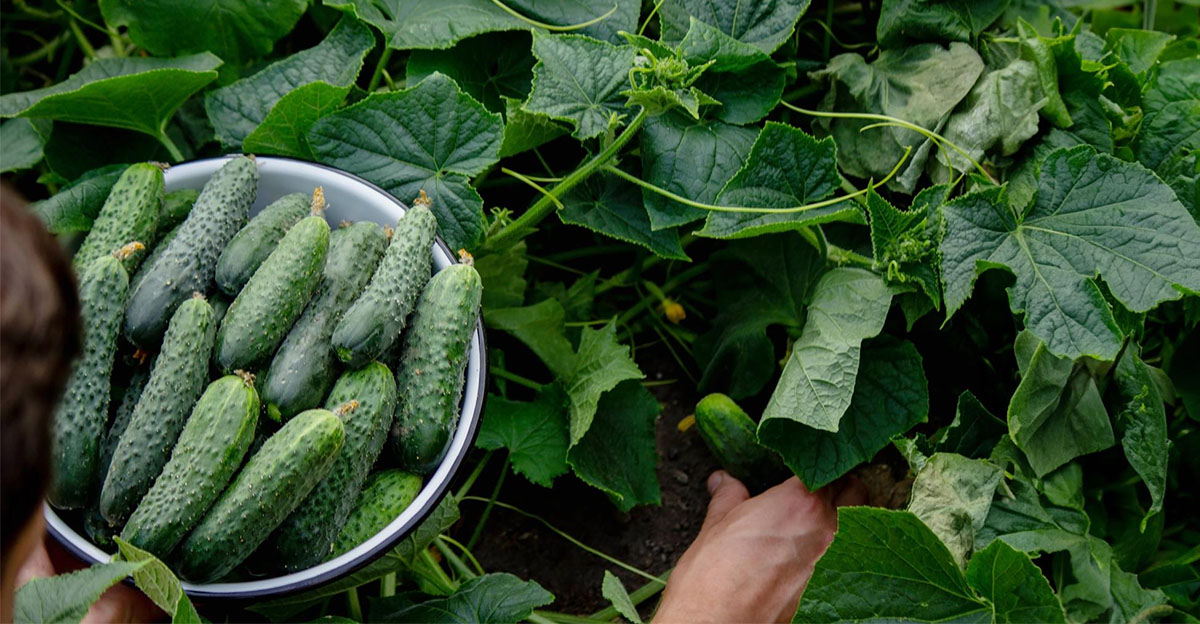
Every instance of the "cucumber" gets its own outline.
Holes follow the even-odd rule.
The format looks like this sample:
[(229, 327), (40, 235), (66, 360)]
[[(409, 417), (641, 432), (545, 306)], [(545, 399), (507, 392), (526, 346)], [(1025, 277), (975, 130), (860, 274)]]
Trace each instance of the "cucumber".
[(129, 286), (129, 277), (122, 264), (123, 259), (145, 247), (139, 243), (130, 243), (113, 254), (97, 258), (84, 273), (79, 286), (80, 313), (84, 335), (83, 355), (75, 361), (62, 398), (55, 411), (52, 427), (52, 473), (47, 499), (59, 508), (80, 508), (86, 505), (98, 477), (101, 446), (109, 409), (111, 384), (110, 379), (116, 352), (118, 334)]
[(223, 320), (225, 315), (229, 308), (230, 302), (218, 293), (213, 296), (209, 301), (214, 311), (214, 327), (218, 327)]
[(334, 544), (330, 558), (340, 555), (352, 549), (376, 534), (399, 516), (412, 502), (421, 490), (423, 480), (421, 476), (396, 469), (389, 469), (370, 475), (357, 498), (353, 510), (345, 523)]
[(119, 533), (116, 527), (111, 526), (100, 512), (98, 508), (94, 507), (90, 507), (84, 512), (83, 521), (85, 531), (92, 543), (104, 549), (114, 548), (115, 544), (112, 538)]
[(695, 419), (703, 441), (725, 470), (754, 489), (761, 489), (776, 484), (788, 475), (778, 456), (758, 443), (756, 435), (757, 424), (728, 395), (713, 393), (703, 398), (695, 408)]
[(361, 369), (347, 372), (340, 376), (325, 405), (341, 417), (345, 430), (345, 442), (330, 471), (302, 503), (272, 535), (267, 545), (266, 559), (279, 564), (282, 569), (289, 572), (307, 568), (320, 562), (330, 554), (334, 541), (351, 511), (354, 502), (372, 465), (378, 457), (386, 439), (395, 408), (396, 388), (391, 371), (381, 364), (374, 362)]
[[(178, 235), (180, 229), (178, 226), (163, 233), (161, 237), (151, 250), (144, 261), (143, 266), (149, 266), (155, 263), (163, 254), (170, 245), (171, 241)], [(142, 282), (147, 276), (146, 271), (139, 271), (136, 273), (131, 274), (130, 289), (131, 293), (137, 290)]]
[(235, 298), (257, 269), (275, 248), (288, 229), (310, 213), (310, 208), (316, 215), (316, 193), (312, 200), (304, 192), (286, 195), (267, 206), (247, 223), (234, 237), (225, 248), (218, 260), (215, 276), (215, 284), (226, 295)]
[(370, 361), (378, 359), (399, 337), (422, 289), (429, 279), (431, 267), (431, 249), (436, 231), (436, 220), (425, 203), (416, 202), (397, 223), (388, 249), (366, 288), (341, 319), (332, 336), (332, 345), (339, 358), (351, 368), (358, 368)]
[(396, 373), (399, 397), (389, 442), (401, 468), (423, 475), (437, 466), (457, 425), (470, 339), (476, 326), (482, 291), (480, 276), (470, 264), (454, 264), (440, 271), (432, 278), (417, 302), (411, 326), (407, 334)]
[(250, 376), (229, 375), (212, 382), (196, 404), (162, 472), (132, 514), (121, 533), (121, 538), (163, 559), (195, 525), (224, 489), (240, 464), (254, 436), (259, 404)]
[(218, 256), (244, 222), (255, 196), (258, 178), (257, 166), (251, 157), (240, 156), (231, 159), (217, 171), (205, 185), (187, 218), (178, 226), (176, 234), (153, 261), (145, 264), (134, 279), (135, 284), (126, 307), (124, 333), (134, 345), (149, 350), (155, 350), (176, 308), (196, 292), (207, 292), (212, 282)]
[(341, 419), (327, 410), (317, 409), (300, 413), (273, 435), (253, 457), (200, 523), (179, 547), (177, 572), (184, 578), (200, 583), (211, 582), (225, 575), (252, 553), (290, 514), (329, 471), (343, 444), (345, 433)]
[(221, 371), (246, 370), (269, 359), (300, 315), (320, 283), (329, 243), (330, 228), (321, 216), (309, 216), (293, 226), (231, 304), (218, 331), (214, 360)]
[(159, 215), (157, 227), (159, 234), (173, 229), (185, 220), (199, 196), (199, 191), (195, 189), (178, 189), (165, 194)]
[(361, 222), (337, 229), (331, 235), (329, 252), (320, 288), (277, 351), (266, 374), (262, 396), (269, 417), (276, 421), (285, 420), (302, 411), (320, 406), (336, 377), (338, 362), (330, 346), (333, 329), (346, 310), (362, 291), (387, 247), (387, 239), (381, 226), (370, 222)]
[(114, 525), (124, 522), (150, 488), (167, 462), (194, 405), (204, 389), (215, 334), (214, 311), (198, 292), (192, 299), (179, 306), (172, 318), (152, 370), (149, 381), (133, 412), (131, 420), (112, 456), (111, 465), (100, 494), (100, 509), (107, 520)]
[[(91, 229), (73, 258), (76, 272), (82, 274), (96, 259), (110, 254), (133, 240), (148, 246), (153, 243), (164, 192), (163, 172), (159, 166), (151, 163), (139, 163), (131, 166), (125, 170), (112, 188)], [(122, 260), (126, 270), (132, 273), (145, 254), (139, 251)]]
[(149, 379), (150, 373), (150, 367), (142, 366), (134, 370), (130, 377), (121, 399), (110, 418), (110, 422), (102, 441), (99, 467), (97, 473), (97, 488), (102, 487), (108, 471), (114, 453), (124, 432), (127, 428), (132, 416), (135, 407)]

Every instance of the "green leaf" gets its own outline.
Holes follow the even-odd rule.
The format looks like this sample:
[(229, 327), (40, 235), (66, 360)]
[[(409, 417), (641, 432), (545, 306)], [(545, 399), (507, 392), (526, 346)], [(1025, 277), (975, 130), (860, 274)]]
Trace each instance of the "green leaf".
[(698, 386), (701, 392), (723, 392), (738, 400), (757, 394), (776, 372), (778, 359), (767, 333), (769, 326), (782, 326), (792, 331), (799, 330), (803, 321), (805, 302), (824, 270), (825, 262), (816, 249), (794, 231), (731, 242), (727, 247), (712, 256), (712, 282), (723, 285), (716, 292), (719, 312), (710, 329), (696, 341), (694, 349), (697, 361), (702, 365), (702, 376)]
[(136, 562), (120, 562), (99, 564), (71, 573), (42, 578), (33, 578), (15, 591), (13, 617), (15, 622), (22, 623), (52, 622), (57, 623), (80, 622), (92, 604), (110, 587), (146, 565), (146, 561)]
[[(948, 49), (932, 43), (915, 45), (900, 49), (883, 51), (877, 60), (868, 64), (860, 54), (851, 53), (835, 56), (824, 69), (809, 75), (816, 80), (827, 80), (831, 86), (820, 106), (821, 110), (847, 113), (862, 112), (895, 117), (932, 131), (939, 132), (954, 109), (967, 95), (984, 68), (981, 57), (968, 45), (954, 41)], [(876, 124), (875, 120), (817, 118), (813, 125), (835, 139), (838, 149), (838, 164), (846, 174), (860, 178), (880, 180), (886, 176), (902, 158), (907, 147), (914, 149), (898, 176), (888, 183), (888, 188), (906, 193), (914, 192), (933, 143), (915, 131), (897, 127), (881, 127), (863, 131), (864, 126)]]
[(792, 352), (763, 415), (760, 432), (765, 432), (767, 423), (774, 419), (784, 419), (829, 432), (837, 432), (842, 418), (851, 402), (859, 366), (861, 342), (878, 334), (882, 329), (891, 301), (891, 293), (887, 285), (879, 276), (866, 270), (851, 268), (835, 268), (826, 273), (813, 289), (803, 333), (792, 346)]
[(605, 569), (602, 585), (602, 595), (609, 600), (620, 615), (633, 624), (643, 624), (636, 607), (632, 602), (620, 579), (609, 571)]
[(128, 57), (97, 59), (63, 81), (46, 88), (0, 96), (0, 118), (23, 116), (125, 128), (158, 137), (164, 133), (166, 124), (180, 106), (194, 93), (217, 77), (216, 69), (222, 61), (208, 52), (177, 58)]
[(164, 563), (151, 554), (130, 544), (119, 537), (114, 537), (121, 559), (133, 563), (145, 563), (140, 569), (132, 573), (135, 585), (160, 608), (173, 618), (174, 622), (199, 622), (200, 618), (183, 589), (178, 579)]
[(526, 253), (526, 246), (523, 241), (500, 252), (493, 252), (476, 258), (475, 267), (480, 276), (483, 287), (482, 307), (486, 310), (520, 306), (524, 301), (524, 295), (527, 285), (524, 275), (529, 262)]
[(936, 453), (928, 458), (913, 482), (911, 497), (907, 509), (923, 521), (945, 544), (960, 567), (965, 566), (974, 549), (974, 539), (977, 532), (984, 525), (996, 489), (1001, 480), (1002, 471), (993, 464), (950, 453)]
[(500, 151), (501, 158), (517, 154), (540, 146), (564, 134), (566, 130), (547, 115), (530, 112), (524, 109), (520, 100), (504, 97), (505, 121), (502, 145)]
[(50, 133), (50, 122), (42, 120), (14, 119), (0, 124), (0, 145), (4, 146), (0, 159), (0, 173), (28, 169), (39, 163), (43, 157), (43, 147)]
[(1137, 160), (1154, 171), (1175, 190), (1178, 198), (1191, 212), (1194, 218), (1200, 219), (1200, 168), (1197, 164), (1200, 160), (1200, 79), (1195, 78), (1200, 71), (1200, 58), (1164, 62), (1146, 87), (1143, 97), (1145, 114), (1132, 146)]
[[(942, 133), (948, 143), (957, 145), (978, 162), (982, 160), (986, 152), (995, 152), (1002, 156), (1012, 155), (1038, 131), (1038, 112), (1047, 100), (1041, 93), (1036, 67), (1030, 62), (1018, 59), (1003, 68), (985, 73), (949, 119)], [(939, 149), (936, 162), (931, 159), (926, 167), (936, 181), (947, 182), (951, 176), (946, 167), (962, 172), (970, 171), (973, 166), (964, 156), (951, 149)]]
[(968, 583), (992, 605), (991, 622), (1066, 622), (1062, 605), (1039, 568), (1031, 561), (1029, 556), (1000, 541), (996, 541), (972, 557), (966, 571)]
[(691, 28), (691, 17), (713, 27), (737, 40), (755, 47), (768, 54), (774, 51), (791, 36), (797, 21), (809, 6), (810, 0), (745, 0), (735, 3), (722, 2), (717, 0), (665, 0), (660, 9), (661, 40), (668, 42), (680, 41)]
[[(823, 199), (833, 194), (840, 184), (834, 142), (829, 139), (818, 140), (798, 129), (776, 122), (767, 122), (755, 141), (743, 166), (723, 188), (717, 198), (718, 205), (757, 208), (797, 208)], [(789, 213), (771, 213), (711, 211), (698, 235), (716, 238), (738, 238), (792, 229), (833, 221), (861, 221), (861, 211), (848, 201), (824, 207)]]
[[(493, 112), (505, 112), (505, 98), (524, 100), (530, 91), (534, 60), (530, 53), (531, 42), (528, 33), (486, 33), (464, 40), (447, 50), (413, 50), (405, 67), (407, 84), (416, 84), (436, 71), (454, 79), (461, 89)], [(479, 59), (488, 59), (485, 64)]]
[(181, 4), (170, 0), (100, 0), (100, 8), (106, 22), (111, 27), (127, 26), (130, 37), (137, 45), (158, 56), (169, 56), (209, 51), (215, 54), (236, 69), (246, 62), (270, 54), (275, 41), (290, 31), (305, 11), (308, 3), (304, 0), (196, 0)]
[(786, 418), (764, 418), (758, 432), (760, 442), (778, 452), (790, 467), (812, 491), (832, 482), (862, 463), (868, 461), (894, 437), (903, 433), (927, 418), (929, 403), (926, 379), (922, 369), (921, 357), (912, 344), (906, 341), (881, 340), (864, 347), (862, 367), (853, 386), (853, 395), (836, 432), (823, 431)]
[(894, 283), (915, 285), (938, 308), (941, 304), (941, 297), (936, 266), (935, 242), (938, 235), (938, 223), (931, 219), (930, 204), (926, 201), (932, 196), (944, 196), (947, 188), (939, 186), (924, 190), (907, 212), (900, 211), (872, 190), (867, 194), (867, 207), (870, 218), (871, 239), (875, 266), (886, 269), (888, 280)]
[(404, 201), (412, 201), (423, 188), (432, 200), (431, 209), (438, 218), (440, 235), (452, 249), (472, 249), (481, 241), (484, 231), (482, 199), (467, 179), (497, 162), (502, 132), (502, 120), (457, 88), (453, 80), (435, 73), (417, 85), (401, 91), (373, 94), (356, 104), (317, 121), (310, 132), (309, 140), (319, 161), (364, 177)]
[(613, 175), (603, 174), (592, 176), (573, 188), (561, 198), (564, 207), (557, 212), (563, 223), (581, 226), (609, 237), (644, 247), (663, 259), (690, 260), (680, 245), (678, 230), (672, 229), (652, 230), (650, 220), (642, 204), (642, 195), (638, 187)]
[(292, 90), (282, 97), (271, 109), (262, 122), (241, 141), (241, 149), (248, 153), (273, 154), (311, 160), (316, 158), (309, 142), (309, 132), (316, 121), (339, 110), (351, 87), (334, 86), (324, 82), (312, 82)]
[(436, 537), (447, 530), (459, 520), (460, 514), (457, 499), (453, 496), (445, 496), (424, 521), (407, 537), (398, 544), (387, 556), (397, 559), (411, 567), (419, 557), (421, 552), (428, 548)]
[(771, 112), (779, 102), (787, 80), (787, 71), (768, 59), (739, 72), (707, 72), (696, 81), (695, 87), (722, 104), (715, 114), (718, 119), (733, 124), (749, 124), (757, 122)]
[(1172, 358), (1168, 372), (1180, 398), (1184, 409), (1193, 420), (1200, 421), (1200, 330), (1193, 329), (1178, 343), (1175, 354)]
[(534, 402), (511, 401), (497, 396), (489, 396), (476, 444), (485, 449), (507, 448), (513, 471), (523, 475), (534, 483), (548, 488), (552, 486), (554, 478), (566, 473), (568, 469), (566, 460), (568, 439), (567, 423), (565, 416), (565, 396), (559, 386), (553, 385), (541, 391)]
[(1006, 267), (1017, 279), (1008, 292), (1012, 311), (1025, 314), (1026, 327), (1045, 342), (1050, 352), (1073, 359), (1085, 355), (1112, 361), (1120, 347), (1121, 335), (1094, 279), (1101, 276), (1114, 297), (1133, 312), (1145, 312), (1163, 301), (1179, 299), (1185, 290), (1200, 291), (1200, 229), (1167, 187), (1145, 168), (1081, 146), (1054, 151), (1042, 166), (1036, 196), (1027, 212), (1015, 216), (997, 188), (959, 198), (944, 207), (946, 228), (941, 248), (947, 315), (953, 314), (969, 295), (977, 275), (988, 268)]
[(1010, 0), (883, 0), (876, 29), (876, 35), (882, 47), (899, 47), (913, 43), (930, 41), (935, 42), (952, 41), (969, 42), (1001, 16), (1010, 4)]
[(390, 612), (371, 613), (372, 620), (384, 622), (410, 622), (426, 624), (455, 623), (503, 623), (525, 621), (535, 608), (549, 604), (554, 601), (554, 596), (534, 581), (524, 581), (508, 573), (492, 573), (467, 580), (452, 594), (445, 598), (438, 598)]
[(1095, 380), (1086, 366), (1055, 355), (1042, 343), (1036, 349), (1009, 404), (1008, 411), (1009, 432), (1013, 440), (1025, 453), (1036, 474), (1041, 477), (1079, 456), (1108, 448), (1114, 443), (1109, 417)]
[(490, 329), (509, 332), (533, 351), (556, 377), (566, 379), (572, 374), (575, 363), (575, 353), (564, 333), (565, 313), (561, 303), (554, 299), (546, 299), (536, 304), (523, 307), (489, 309), (485, 307), (483, 311), (485, 322)]
[[(368, 27), (351, 17), (345, 17), (319, 44), (275, 62), (254, 74), (208, 94), (205, 99), (205, 107), (218, 139), (227, 147), (237, 149), (249, 135), (258, 133), (257, 142), (271, 144), (284, 138), (289, 144), (306, 146), (307, 129), (320, 115), (327, 114), (339, 106), (360, 72), (365, 57), (374, 45), (374, 39)], [(264, 135), (277, 135), (274, 142), (264, 141)], [(284, 155), (311, 155), (305, 150)], [(314, 87), (312, 83), (323, 83), (323, 87)], [(308, 87), (304, 92), (296, 93), (301, 87)], [(298, 118), (308, 124), (297, 123)]]
[[(1130, 464), (1139, 475), (1149, 491), (1151, 503), (1140, 526), (1144, 532), (1148, 518), (1161, 510), (1167, 486), (1168, 451), (1169, 445), (1166, 413), (1163, 400), (1146, 364), (1130, 348), (1118, 362), (1114, 377), (1117, 394), (1121, 401), (1115, 420), (1123, 431), (1121, 441), (1123, 451)], [(1175, 357), (1180, 357), (1177, 350)]]
[(617, 46), (580, 35), (566, 35), (548, 36), (536, 35), (533, 44), (533, 52), (538, 61), (533, 69), (534, 79), (529, 99), (524, 106), (526, 110), (569, 122), (576, 128), (572, 135), (582, 140), (599, 135), (609, 127), (611, 118), (625, 114), (625, 102), (621, 92), (629, 87), (629, 73), (633, 65), (634, 49), (629, 46)]
[[(152, 161), (168, 161), (171, 157), (159, 141), (152, 136), (138, 132), (119, 128), (63, 122), (52, 122), (43, 119), (38, 121), (52, 126), (43, 150), (46, 165), (56, 174), (67, 179), (75, 179), (92, 170), (116, 163), (128, 163)], [(169, 128), (168, 135), (178, 141), (185, 158), (193, 155), (184, 143), (181, 135), (173, 132), (174, 128)]]
[(1175, 36), (1167, 33), (1137, 29), (1111, 28), (1105, 34), (1105, 48), (1126, 65), (1133, 74), (1141, 75), (1155, 65), (1159, 57), (1170, 42), (1174, 40)]
[(115, 164), (88, 172), (62, 189), (52, 197), (32, 205), (32, 211), (39, 216), (52, 233), (83, 232), (90, 230), (94, 219), (98, 214), (112, 187), (129, 165)]
[(793, 622), (832, 622), (898, 620), (929, 622), (956, 621), (989, 621), (990, 606), (975, 595), (948, 550), (920, 519), (908, 512), (859, 507), (841, 507), (838, 512), (838, 532), (823, 557), (818, 560), (808, 585), (801, 597)]
[(958, 398), (954, 420), (934, 436), (936, 440), (934, 450), (941, 452), (955, 453), (971, 458), (978, 459), (988, 457), (999, 439), (1007, 433), (1007, 427), (1005, 423), (991, 414), (970, 391), (964, 391)]
[(600, 329), (582, 328), (579, 347), (575, 355), (570, 373), (564, 376), (570, 411), (570, 446), (578, 445), (592, 425), (602, 395), (626, 380), (640, 379), (644, 376), (630, 356), (629, 348), (617, 342), (615, 323), (611, 322)]
[[(721, 190), (743, 164), (757, 135), (753, 129), (742, 128), (717, 121), (696, 120), (676, 111), (648, 118), (640, 134), (643, 179), (673, 193), (701, 203), (713, 203)], [(643, 201), (652, 229), (657, 230), (686, 224), (705, 217), (707, 211), (680, 203), (644, 189)]]
[[(531, 29), (529, 22), (515, 17), (490, 0), (323, 0), (324, 5), (349, 11), (381, 30), (388, 46), (395, 49), (446, 49), (463, 39), (487, 32)], [(588, 22), (604, 15), (611, 9), (616, 9), (605, 20), (582, 29), (582, 33), (612, 42), (619, 41), (618, 30), (635, 31), (639, 5), (631, 0), (617, 0), (597, 3), (584, 0), (509, 0), (505, 4), (527, 18), (560, 26), (568, 26)]]
[(595, 411), (595, 417), (583, 437), (572, 445), (568, 452), (568, 462), (581, 480), (605, 492), (619, 509), (626, 512), (639, 504), (661, 504), (661, 494), (655, 470), (658, 459), (655, 443), (655, 421), (661, 407), (653, 395), (634, 379), (628, 379), (602, 395)]

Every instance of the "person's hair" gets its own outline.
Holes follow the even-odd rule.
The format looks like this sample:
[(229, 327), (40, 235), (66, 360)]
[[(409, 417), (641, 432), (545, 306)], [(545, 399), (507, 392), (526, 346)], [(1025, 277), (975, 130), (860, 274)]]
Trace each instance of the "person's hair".
[(7, 187), (0, 185), (0, 452), (1, 517), (0, 548), (9, 553), (25, 524), (36, 514), (50, 476), (50, 430), (55, 405), (70, 374), (72, 360), (79, 352), (81, 340), (78, 296), (71, 264), (57, 241), (25, 207), (23, 201)]

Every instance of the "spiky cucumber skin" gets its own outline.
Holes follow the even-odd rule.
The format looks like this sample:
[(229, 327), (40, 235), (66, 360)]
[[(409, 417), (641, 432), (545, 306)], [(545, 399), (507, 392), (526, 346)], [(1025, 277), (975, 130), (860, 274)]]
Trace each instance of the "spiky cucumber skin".
[(214, 276), (218, 256), (245, 221), (257, 191), (258, 169), (252, 158), (241, 156), (232, 159), (220, 168), (205, 185), (188, 216), (177, 228), (176, 234), (153, 261), (145, 264), (134, 279), (135, 285), (127, 305), (124, 332), (131, 342), (144, 349), (155, 350), (176, 308), (196, 292), (208, 292)]
[(330, 411), (316, 408), (297, 415), (266, 441), (200, 523), (179, 547), (177, 572), (184, 578), (200, 583), (211, 582), (225, 575), (257, 549), (328, 473), (343, 445), (345, 433), (341, 419)]
[(422, 476), (395, 469), (389, 469), (370, 475), (358, 496), (353, 509), (337, 537), (329, 558), (335, 557), (352, 549), (376, 534), (396, 518), (409, 506), (419, 493), (423, 484)]
[(302, 411), (320, 406), (336, 377), (339, 363), (329, 344), (334, 328), (344, 313), (363, 290), (389, 243), (382, 227), (373, 222), (359, 222), (332, 232), (329, 252), (320, 287), (277, 351), (265, 376), (262, 398), (267, 407), (268, 416), (276, 421), (286, 420)]
[(215, 276), (216, 285), (227, 296), (236, 297), (258, 268), (272, 252), (290, 228), (311, 213), (311, 201), (305, 193), (293, 193), (282, 197), (269, 205), (251, 219), (233, 238), (225, 248), (218, 259)]
[(401, 468), (424, 475), (437, 466), (443, 456), (449, 439), (456, 428), (471, 336), (476, 326), (482, 293), (481, 277), (471, 265), (455, 264), (440, 271), (431, 279), (417, 303), (411, 326), (407, 333), (396, 375), (399, 395), (396, 414), (389, 441)]
[(101, 448), (100, 462), (97, 477), (97, 486), (102, 487), (108, 471), (114, 453), (124, 432), (127, 428), (131, 420), (134, 409), (149, 380), (150, 372), (150, 367), (143, 366), (133, 372), (119, 402), (113, 411), (108, 427), (105, 432)]
[(187, 188), (189, 189), (178, 189), (165, 194), (159, 215), (158, 228), (159, 235), (173, 229), (185, 220), (199, 196), (199, 190)]
[(52, 504), (61, 508), (80, 508), (86, 505), (98, 477), (100, 462), (100, 451), (109, 409), (111, 384), (110, 379), (116, 352), (117, 340), (129, 287), (129, 278), (120, 260), (110, 254), (95, 260), (83, 275), (79, 290), (80, 311), (84, 336), (83, 355), (75, 361), (62, 398), (54, 414), (52, 434), (52, 476), (47, 497)]
[(717, 392), (703, 398), (695, 408), (696, 424), (704, 442), (723, 468), (733, 476), (756, 488), (760, 488), (775, 484), (784, 477), (783, 466), (773, 452), (758, 443), (756, 433), (757, 427), (753, 419), (728, 396)]
[(398, 221), (387, 251), (363, 293), (346, 312), (333, 333), (332, 344), (339, 359), (351, 368), (356, 368), (379, 358), (399, 337), (422, 289), (430, 278), (431, 262), (431, 248), (436, 232), (436, 219), (426, 206), (418, 204), (412, 207)]
[(106, 519), (114, 525), (124, 522), (150, 488), (166, 464), (192, 409), (204, 389), (216, 328), (213, 308), (203, 297), (195, 297), (181, 304), (170, 321), (161, 350), (155, 361), (149, 381), (134, 410), (130, 422), (113, 454), (110, 467), (100, 494), (100, 509)]
[(229, 372), (239, 369), (248, 370), (269, 360), (319, 286), (328, 250), (330, 230), (323, 217), (312, 216), (304, 219), (292, 227), (234, 300), (227, 311), (218, 331), (214, 360), (221, 371)]
[(138, 504), (121, 533), (121, 538), (163, 559), (197, 523), (225, 488), (240, 464), (253, 439), (259, 408), (258, 398), (251, 383), (239, 376), (229, 375), (212, 382), (196, 404), (163, 470), (150, 489)]
[(357, 407), (340, 415), (345, 429), (345, 442), (330, 471), (302, 503), (272, 535), (266, 547), (266, 560), (277, 562), (284, 571), (296, 571), (316, 565), (330, 554), (334, 541), (350, 513), (354, 502), (371, 467), (381, 452), (395, 409), (396, 387), (392, 372), (382, 364), (374, 362), (361, 369), (346, 372), (339, 378), (325, 404), (325, 408), (335, 412), (352, 401), (357, 401)]
[[(149, 247), (154, 239), (164, 194), (163, 172), (158, 166), (148, 163), (133, 164), (123, 172), (113, 187), (93, 224), (92, 228), (74, 257), (74, 265), (77, 273), (82, 273), (99, 257), (110, 254), (131, 242), (138, 241)], [(129, 255), (124, 261), (127, 272), (133, 272), (146, 254), (140, 252)]]

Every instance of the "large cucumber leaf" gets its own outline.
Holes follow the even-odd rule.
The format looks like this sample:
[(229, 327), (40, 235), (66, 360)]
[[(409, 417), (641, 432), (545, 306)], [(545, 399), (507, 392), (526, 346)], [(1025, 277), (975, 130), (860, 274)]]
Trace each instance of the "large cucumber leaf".
[(599, 174), (591, 177), (572, 189), (561, 198), (564, 207), (557, 213), (563, 223), (582, 226), (615, 239), (642, 246), (662, 258), (681, 260), (689, 260), (680, 243), (678, 231), (674, 229), (653, 230), (645, 209), (642, 204), (642, 196), (637, 186), (609, 174)]
[(600, 398), (593, 421), (585, 435), (568, 450), (568, 461), (577, 476), (585, 482), (605, 492), (619, 509), (626, 511), (639, 504), (659, 504), (662, 498), (655, 469), (659, 459), (655, 444), (655, 421), (661, 407), (653, 395), (636, 380), (630, 379), (622, 382)]
[(101, 0), (100, 7), (106, 22), (112, 27), (127, 26), (130, 38), (140, 47), (160, 56), (184, 54), (209, 51), (229, 63), (231, 71), (251, 60), (270, 53), (275, 41), (291, 30), (307, 8), (307, 0), (189, 0), (183, 3), (172, 0)]
[(371, 620), (382, 622), (407, 622), (429, 624), (468, 622), (486, 623), (519, 622), (529, 617), (535, 608), (549, 604), (554, 600), (554, 596), (534, 581), (524, 581), (513, 575), (505, 573), (493, 573), (474, 578), (465, 582), (452, 594), (444, 598), (437, 598), (413, 605), (411, 598), (403, 595), (371, 601)]
[(941, 244), (942, 274), (948, 316), (961, 307), (970, 293), (977, 275), (990, 268), (1007, 268), (1017, 280), (1008, 292), (1013, 313), (1024, 313), (1026, 327), (1045, 342), (1049, 352), (1073, 360), (1084, 355), (1110, 361), (1118, 355), (1122, 335), (1095, 279), (1102, 278), (1113, 296), (1132, 312), (1144, 312), (1164, 301), (1178, 299), (1187, 291), (1200, 291), (1200, 228), (1176, 199), (1172, 190), (1142, 166), (1098, 153), (1086, 145), (1054, 151), (1043, 164), (1034, 201), (1022, 214), (1012, 210), (999, 188), (968, 195), (945, 205), (945, 234)]
[[(205, 99), (205, 107), (218, 139), (227, 147), (238, 149), (250, 134), (259, 133), (256, 143), (259, 148), (280, 144), (282, 137), (267, 142), (262, 135), (279, 133), (279, 128), (285, 125), (292, 128), (290, 143), (306, 146), (307, 129), (316, 118), (309, 119), (307, 126), (296, 121), (306, 109), (326, 114), (341, 103), (360, 72), (364, 58), (374, 45), (374, 38), (368, 27), (351, 16), (347, 16), (317, 45), (271, 64), (251, 76), (209, 93)], [(282, 150), (269, 152), (311, 158), (311, 152), (296, 152)], [(325, 83), (324, 87), (311, 87), (303, 92), (299, 89), (317, 82)], [(276, 107), (282, 109), (272, 121), (271, 114)]]
[(0, 96), (0, 117), (32, 117), (124, 128), (159, 137), (164, 136), (166, 124), (178, 109), (191, 95), (216, 78), (221, 59), (208, 52), (177, 58), (154, 58), (132, 57), (97, 59), (65, 80), (50, 87)]
[(534, 36), (533, 53), (538, 60), (533, 69), (533, 88), (524, 107), (528, 111), (546, 114), (552, 118), (567, 121), (575, 126), (574, 137), (586, 139), (602, 134), (610, 125), (610, 118), (627, 114), (623, 92), (629, 87), (629, 74), (634, 62), (634, 49), (629, 46), (617, 46), (580, 35)]
[(485, 230), (481, 195), (468, 183), (470, 178), (498, 161), (503, 127), (501, 118), (461, 91), (449, 77), (435, 73), (413, 87), (397, 92), (372, 94), (361, 102), (317, 121), (310, 131), (309, 140), (318, 161), (359, 175), (379, 185), (403, 201), (411, 201), (424, 189), (432, 201), (431, 209), (438, 218), (439, 233), (452, 249), (471, 249), (481, 242)]
[(126, 577), (147, 565), (148, 561), (128, 562), (124, 560), (90, 566), (72, 573), (42, 578), (33, 578), (15, 591), (13, 617), (15, 622), (80, 622), (91, 605), (108, 589)]
[(489, 396), (476, 444), (485, 449), (507, 448), (513, 470), (539, 485), (551, 488), (554, 479), (568, 472), (567, 457), (568, 437), (567, 422), (564, 417), (565, 397), (559, 385), (552, 385), (539, 392), (536, 400), (532, 402), (513, 401), (497, 396)]
[(660, 8), (661, 37), (663, 41), (673, 42), (683, 40), (690, 27), (692, 17), (743, 43), (753, 46), (768, 54), (772, 53), (792, 35), (796, 23), (809, 6), (811, 0), (745, 0), (733, 3), (716, 0), (666, 0)]

